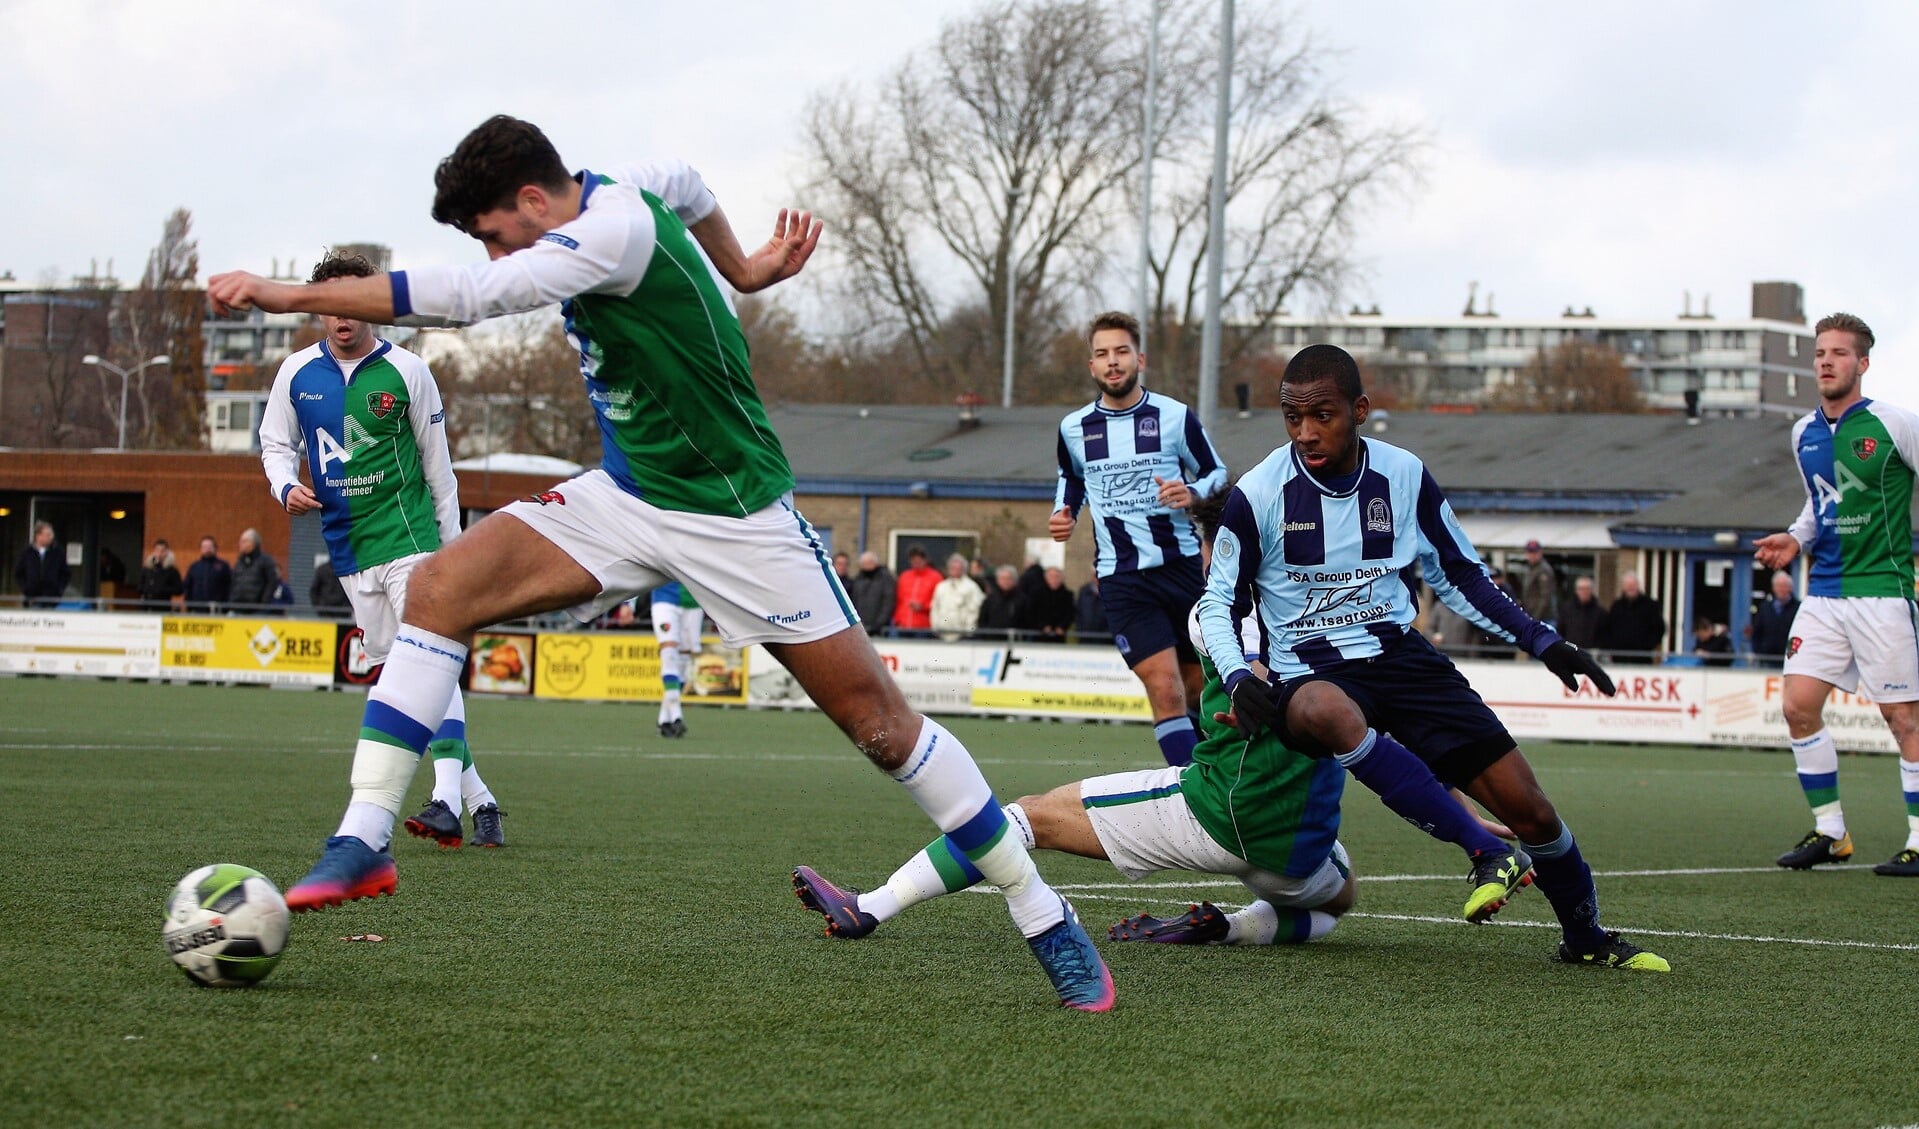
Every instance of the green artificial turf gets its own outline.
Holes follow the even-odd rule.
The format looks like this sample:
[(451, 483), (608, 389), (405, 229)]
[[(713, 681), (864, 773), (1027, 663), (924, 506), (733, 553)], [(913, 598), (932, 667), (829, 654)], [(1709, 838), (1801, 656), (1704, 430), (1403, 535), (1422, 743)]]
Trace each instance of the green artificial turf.
[[(817, 715), (692, 710), (685, 740), (658, 739), (650, 706), (474, 700), (468, 708), (476, 760), (508, 814), (506, 851), (443, 851), (401, 836), (399, 896), (295, 918), (286, 958), (263, 986), (238, 992), (196, 988), (173, 969), (159, 943), (163, 898), (181, 874), (216, 860), (254, 865), (285, 886), (303, 873), (338, 820), (361, 700), (350, 694), (0, 678), (0, 812), (5, 961), (0, 961), (0, 1125), (458, 1124), (759, 1125), (1903, 1125), (1919, 1121), (1919, 1081), (1911, 1041), (1919, 976), (1919, 883), (1849, 870), (1787, 874), (1769, 866), (1810, 824), (1784, 752), (1541, 745), (1531, 758), (1597, 871), (1606, 923), (1672, 960), (1671, 976), (1601, 972), (1553, 964), (1554, 929), (1543, 897), (1528, 890), (1490, 928), (1404, 918), (1453, 917), (1465, 892), (1461, 861), (1350, 787), (1343, 836), (1362, 878), (1358, 913), (1314, 945), (1259, 950), (1110, 944), (1102, 926), (1128, 913), (1238, 897), (1233, 886), (1173, 873), (1127, 889), (1107, 864), (1042, 854), (1041, 871), (1073, 896), (1112, 967), (1120, 1004), (1104, 1017), (1062, 1011), (994, 895), (962, 894), (914, 909), (862, 942), (830, 941), (790, 894), (788, 871), (804, 861), (851, 885), (872, 886), (930, 838), (930, 824)], [(1091, 774), (1158, 763), (1142, 726), (952, 721), (1005, 800)], [(1861, 863), (1886, 858), (1903, 844), (1905, 819), (1892, 758), (1845, 758), (1840, 779)], [(1607, 876), (1609, 870), (1758, 868), (1750, 873)]]

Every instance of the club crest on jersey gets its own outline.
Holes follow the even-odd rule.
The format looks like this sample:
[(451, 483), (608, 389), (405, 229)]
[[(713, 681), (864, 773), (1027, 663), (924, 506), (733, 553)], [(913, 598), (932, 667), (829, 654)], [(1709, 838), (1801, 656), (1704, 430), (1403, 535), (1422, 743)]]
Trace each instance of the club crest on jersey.
[(1876, 450), (1876, 439), (1872, 437), (1861, 437), (1853, 441), (1851, 447), (1853, 454), (1861, 461), (1869, 460)]
[(1368, 503), (1365, 522), (1367, 532), (1390, 533), (1394, 529), (1389, 505), (1384, 498), (1375, 497)]
[(392, 393), (382, 391), (368, 393), (366, 400), (368, 410), (378, 419), (384, 419), (392, 412), (397, 403), (397, 399)]
[(1140, 418), (1136, 426), (1136, 435), (1143, 438), (1156, 438), (1159, 434), (1159, 419), (1155, 416), (1145, 416)]
[(538, 494), (530, 495), (520, 500), (544, 506), (549, 504), (566, 505), (563, 494), (558, 491), (546, 491)]
[(1800, 637), (1795, 636), (1790, 638), (1788, 646), (1784, 657), (1791, 658), (1795, 656), (1800, 648), (1802, 641)]

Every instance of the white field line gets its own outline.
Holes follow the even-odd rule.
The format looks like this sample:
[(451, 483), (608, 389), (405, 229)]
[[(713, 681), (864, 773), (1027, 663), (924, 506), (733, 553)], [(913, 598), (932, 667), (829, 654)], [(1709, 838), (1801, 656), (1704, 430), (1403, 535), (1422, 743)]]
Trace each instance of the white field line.
[[(571, 749), (506, 749), (483, 747), (478, 754), (487, 757), (624, 758), (637, 760), (838, 763), (862, 763), (860, 755), (852, 750), (831, 754), (729, 753), (717, 752), (649, 752), (635, 746), (584, 746)], [(204, 740), (195, 746), (200, 751), (242, 750), (256, 752), (351, 753), (352, 747), (332, 738), (295, 739), (275, 738), (277, 747), (263, 749), (258, 740), (237, 738)], [(136, 741), (85, 743), (56, 743), (0, 741), (0, 751), (152, 751), (153, 743)], [(1098, 763), (1095, 759), (974, 757), (976, 764), (993, 766), (1036, 765), (1079, 767)]]

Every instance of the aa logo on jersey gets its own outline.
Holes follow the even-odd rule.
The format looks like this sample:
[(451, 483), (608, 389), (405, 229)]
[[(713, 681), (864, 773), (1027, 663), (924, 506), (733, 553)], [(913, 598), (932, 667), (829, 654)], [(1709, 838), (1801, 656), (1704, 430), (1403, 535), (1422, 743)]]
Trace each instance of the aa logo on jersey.
[(1869, 460), (1876, 451), (1876, 439), (1872, 437), (1861, 437), (1853, 441), (1851, 448), (1854, 455), (1861, 461)]
[(397, 399), (392, 393), (382, 391), (369, 393), (366, 400), (368, 410), (378, 419), (384, 419), (392, 412), (397, 403)]

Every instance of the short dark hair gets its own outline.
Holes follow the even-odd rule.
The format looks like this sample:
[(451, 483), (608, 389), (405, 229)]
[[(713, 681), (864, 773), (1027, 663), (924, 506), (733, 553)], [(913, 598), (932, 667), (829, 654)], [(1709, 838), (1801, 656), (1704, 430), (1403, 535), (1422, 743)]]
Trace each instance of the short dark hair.
[(505, 115), (494, 115), (467, 134), (451, 155), (441, 161), (435, 172), (436, 193), (432, 210), (432, 219), (471, 234), (470, 225), (480, 215), (511, 206), (520, 188), (532, 184), (551, 191), (563, 190), (572, 177), (552, 144), (539, 128), (531, 123)]
[(1236, 478), (1213, 493), (1195, 500), (1188, 508), (1188, 516), (1197, 527), (1202, 541), (1207, 544), (1212, 544), (1222, 523), (1224, 509)]
[(1137, 318), (1122, 311), (1108, 311), (1096, 315), (1091, 321), (1086, 332), (1087, 343), (1090, 349), (1094, 337), (1099, 331), (1118, 329), (1129, 333), (1135, 351), (1139, 348), (1141, 338), (1140, 324)]
[(1830, 331), (1850, 332), (1854, 337), (1856, 351), (1860, 357), (1869, 357), (1875, 338), (1867, 323), (1855, 315), (1842, 312), (1836, 312), (1821, 319), (1815, 326), (1815, 336)]
[(1325, 380), (1333, 381), (1340, 394), (1351, 403), (1364, 394), (1361, 376), (1356, 360), (1345, 350), (1332, 344), (1315, 344), (1302, 349), (1289, 360), (1282, 377), (1282, 386), (1288, 384), (1303, 385)]
[(342, 277), (370, 277), (378, 273), (372, 263), (362, 255), (346, 252), (331, 251), (314, 266), (308, 281), (314, 283)]
[(924, 558), (928, 558), (928, 554), (926, 549), (921, 545), (916, 543), (909, 545), (906, 555), (909, 559), (916, 555)]

